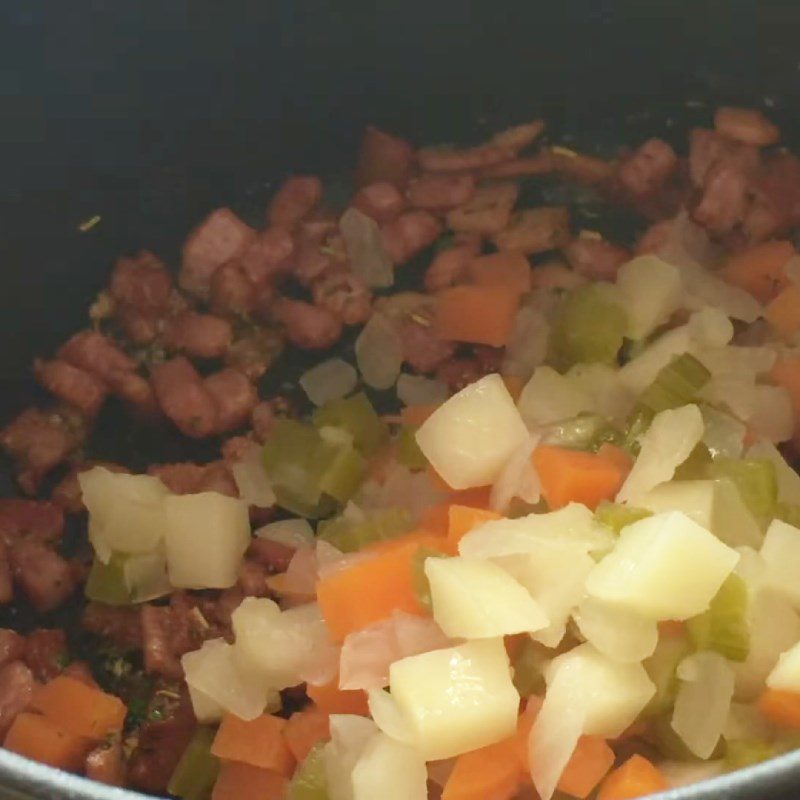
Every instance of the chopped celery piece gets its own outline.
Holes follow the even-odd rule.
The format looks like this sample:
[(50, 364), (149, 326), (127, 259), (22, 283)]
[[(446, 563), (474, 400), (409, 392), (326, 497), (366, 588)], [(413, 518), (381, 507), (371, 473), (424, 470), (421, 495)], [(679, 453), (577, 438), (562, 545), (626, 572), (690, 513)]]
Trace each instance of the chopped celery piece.
[(654, 380), (639, 397), (638, 404), (654, 413), (688, 404), (694, 400), (698, 393), (710, 378), (710, 371), (692, 355), (685, 353), (673, 358), (671, 362), (661, 369)]
[(296, 771), (288, 787), (287, 800), (329, 800), (323, 750), (324, 745), (318, 743), (308, 754), (303, 762)]
[(365, 460), (359, 452), (350, 446), (341, 446), (338, 450), (329, 464), (320, 482), (320, 487), (325, 494), (344, 504), (353, 496), (363, 480), (366, 468)]
[(785, 503), (777, 503), (774, 513), (774, 517), (783, 521), (795, 527), (800, 527), (800, 505)]
[(709, 469), (710, 477), (727, 477), (735, 483), (745, 504), (758, 519), (764, 520), (771, 519), (775, 513), (778, 492), (776, 472), (773, 462), (767, 459), (737, 459), (725, 457), (716, 459)]
[(415, 429), (404, 427), (397, 438), (397, 459), (400, 464), (413, 471), (421, 471), (427, 468), (428, 462), (418, 445), (415, 434)]
[(697, 480), (705, 478), (708, 474), (709, 469), (712, 463), (712, 456), (707, 446), (700, 441), (692, 450), (684, 462), (676, 467), (672, 480)]
[(602, 501), (597, 507), (595, 511), (595, 519), (613, 530), (617, 535), (625, 527), (647, 517), (651, 516), (652, 512), (646, 509), (630, 506), (609, 501)]
[(427, 547), (421, 545), (416, 552), (412, 561), (412, 579), (414, 591), (417, 599), (422, 606), (430, 612), (432, 609), (432, 602), (430, 584), (424, 568), (425, 560), (429, 558), (441, 558), (447, 555)]
[(378, 415), (365, 394), (361, 392), (348, 398), (334, 400), (327, 403), (315, 411), (312, 419), (315, 427), (320, 428), (328, 426), (342, 429), (349, 433), (355, 446), (366, 455), (370, 455), (389, 439), (388, 428)]
[(775, 743), (752, 739), (744, 739), (740, 740), (726, 740), (724, 760), (726, 769), (732, 771), (763, 762), (780, 754), (783, 750)]
[(545, 688), (544, 669), (553, 655), (546, 650), (544, 646), (527, 637), (512, 660), (512, 680), (514, 685), (521, 697), (544, 694)]
[(546, 438), (547, 441), (562, 447), (596, 451), (602, 444), (607, 443), (621, 444), (624, 440), (622, 434), (601, 416), (594, 414), (581, 414), (573, 418), (555, 424), (549, 427)]
[(683, 636), (662, 636), (657, 645), (655, 652), (642, 663), (656, 688), (656, 692), (646, 708), (644, 713), (651, 715), (660, 714), (670, 709), (673, 705), (678, 686), (678, 680), (676, 674), (677, 668), (681, 661), (691, 653), (691, 647), (687, 639)]
[(88, 599), (108, 605), (130, 605), (132, 601), (125, 579), (125, 557), (118, 554), (113, 554), (108, 564), (104, 564), (96, 557), (93, 563), (85, 587), (85, 594)]
[(413, 526), (413, 520), (409, 511), (401, 508), (388, 508), (379, 510), (365, 512), (364, 519), (355, 519), (342, 516), (320, 522), (317, 527), (317, 535), (343, 552), (355, 552), (372, 543), (393, 538), (409, 531)]
[(709, 610), (687, 621), (687, 628), (691, 639), (697, 650), (713, 650), (732, 661), (742, 662), (746, 660), (750, 650), (750, 634), (747, 620), (748, 600), (748, 591), (744, 581), (738, 574), (731, 574), (725, 581), (712, 601)]
[(166, 791), (184, 800), (209, 800), (219, 770), (219, 760), (210, 752), (215, 736), (215, 730), (207, 726), (200, 726), (194, 733), (172, 774)]
[(586, 284), (573, 290), (562, 299), (553, 322), (549, 342), (549, 360), (556, 369), (563, 371), (578, 363), (597, 362), (610, 364), (614, 362), (622, 345), (627, 323), (625, 311), (598, 284)]

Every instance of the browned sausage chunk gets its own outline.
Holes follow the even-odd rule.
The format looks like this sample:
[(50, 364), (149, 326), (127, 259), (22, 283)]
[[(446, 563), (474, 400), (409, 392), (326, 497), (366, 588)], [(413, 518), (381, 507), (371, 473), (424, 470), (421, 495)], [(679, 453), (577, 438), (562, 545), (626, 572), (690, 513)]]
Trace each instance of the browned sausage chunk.
[(218, 421), (216, 403), (192, 364), (183, 355), (155, 366), (152, 375), (152, 385), (160, 405), (166, 416), (173, 421), (185, 435), (196, 438), (201, 438), (213, 434), (217, 429)]

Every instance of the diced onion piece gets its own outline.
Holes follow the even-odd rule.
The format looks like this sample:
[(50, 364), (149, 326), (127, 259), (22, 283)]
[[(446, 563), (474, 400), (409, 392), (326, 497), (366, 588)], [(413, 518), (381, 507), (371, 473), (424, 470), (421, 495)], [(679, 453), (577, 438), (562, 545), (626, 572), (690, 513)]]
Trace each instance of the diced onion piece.
[(560, 420), (569, 419), (585, 411), (594, 411), (595, 407), (591, 395), (579, 386), (578, 382), (565, 375), (561, 375), (549, 366), (539, 366), (523, 389), (518, 402), (519, 411), (526, 424), (531, 427), (547, 425)]
[(730, 342), (734, 334), (734, 327), (727, 315), (717, 309), (710, 307), (704, 307), (691, 314), (688, 325), (691, 336), (697, 345), (701, 347), (723, 347)]
[(354, 390), (357, 384), (357, 372), (352, 365), (339, 358), (331, 358), (317, 364), (302, 374), (298, 382), (308, 397), (314, 405), (321, 406), (330, 401), (344, 397)]
[(639, 662), (653, 654), (658, 640), (658, 630), (655, 622), (591, 598), (587, 598), (582, 601), (573, 615), (581, 634), (602, 654), (614, 660), (625, 662)]
[(694, 222), (686, 210), (681, 210), (671, 223), (667, 240), (660, 249), (658, 255), (670, 263), (678, 266), (685, 265), (693, 265), (705, 267), (711, 267), (719, 262), (723, 252), (719, 246), (713, 243), (704, 228)]
[(261, 508), (269, 508), (275, 505), (276, 497), (266, 471), (260, 446), (253, 446), (244, 453), (243, 457), (232, 465), (231, 471), (238, 490), (240, 499), (249, 506)]
[(619, 376), (621, 383), (633, 394), (637, 396), (654, 381), (659, 372), (675, 357), (689, 351), (692, 345), (692, 339), (688, 324), (667, 331), (651, 344), (641, 353), (631, 360), (620, 369)]
[(800, 692), (800, 642), (781, 654), (777, 663), (767, 678), (766, 683), (770, 688), (795, 692)]
[(702, 440), (713, 458), (720, 456), (732, 458), (739, 458), (742, 454), (746, 430), (746, 426), (733, 416), (710, 406), (702, 406), (701, 411), (705, 428)]
[(643, 519), (623, 529), (614, 550), (596, 566), (586, 581), (587, 592), (594, 597), (650, 619), (686, 619), (705, 611), (727, 576), (732, 572), (740, 557), (736, 551), (721, 542), (712, 534), (681, 512), (668, 512)]
[(382, 732), (401, 743), (416, 746), (415, 734), (408, 721), (401, 712), (391, 694), (381, 689), (370, 689), (368, 693), (369, 714)]
[(444, 759), (497, 742), (514, 734), (520, 697), (511, 680), (508, 658), (502, 638), (472, 641), (462, 645), (406, 658), (394, 663), (390, 671), (391, 694), (404, 718), (408, 720), (421, 753), (426, 760)]
[(624, 299), (628, 322), (627, 333), (628, 338), (635, 340), (643, 339), (662, 324), (669, 320), (670, 316), (680, 307), (682, 296), (682, 285), (680, 273), (677, 268), (654, 255), (642, 255), (622, 265), (617, 274), (617, 285)]
[(789, 465), (775, 446), (769, 442), (762, 440), (752, 445), (747, 451), (746, 455), (747, 459), (768, 459), (775, 465), (775, 469), (778, 491), (778, 501), (782, 503), (800, 504), (800, 475)]
[(99, 556), (108, 555), (102, 560), (107, 561), (111, 551), (125, 553), (144, 553), (154, 550), (164, 538), (166, 527), (164, 500), (169, 494), (167, 487), (155, 476), (114, 473), (103, 467), (95, 467), (79, 474), (78, 478), (84, 503), (89, 513), (90, 538)]
[(178, 588), (228, 588), (236, 583), (239, 566), (250, 541), (249, 517), (246, 504), (240, 500), (213, 492), (168, 497), (165, 501), (167, 528), (165, 540), (168, 572), (171, 584)]
[(533, 466), (531, 455), (539, 443), (541, 438), (539, 434), (533, 434), (520, 444), (506, 463), (492, 487), (490, 498), (490, 507), (499, 513), (504, 513), (513, 499), (518, 497), (527, 503), (534, 504), (540, 500), (541, 487), (538, 475)]
[(314, 546), (314, 531), (306, 519), (298, 518), (278, 521), (260, 527), (254, 533), (256, 537), (271, 540), (295, 548), (303, 546)]
[(220, 722), (226, 711), (221, 705), (206, 694), (194, 688), (190, 685), (187, 685), (190, 699), (195, 717), (200, 724), (214, 723)]
[(567, 374), (568, 378), (581, 390), (591, 398), (593, 410), (606, 420), (624, 420), (632, 410), (635, 400), (633, 396), (623, 384), (620, 377), (620, 371), (616, 368), (602, 364), (595, 363), (591, 364), (579, 364), (572, 367)]
[(427, 772), (425, 763), (417, 750), (393, 739), (383, 733), (379, 733), (368, 742), (352, 771), (353, 800), (374, 800), (379, 797), (383, 800), (427, 800)]
[(760, 554), (767, 567), (767, 578), (770, 584), (795, 604), (800, 605), (800, 582), (797, 577), (800, 573), (800, 529), (778, 519), (774, 519), (771, 523), (766, 533), (761, 549)]
[(501, 377), (493, 373), (466, 387), (448, 400), (431, 415), (417, 432), (416, 437), (420, 449), (439, 475), (454, 489), (464, 489), (491, 484), (497, 477), (510, 456), (528, 436), (528, 432)]
[(426, 405), (433, 405), (441, 403), (447, 398), (448, 392), (446, 384), (437, 379), (431, 379), (423, 376), (404, 373), (399, 376), (397, 383), (397, 392), (398, 398), (405, 406)]
[(383, 390), (390, 388), (397, 380), (403, 359), (402, 344), (393, 322), (381, 313), (374, 312), (355, 341), (355, 353), (358, 368), (366, 385), (372, 388)]
[(235, 635), (235, 654), (238, 661), (249, 672), (260, 675), (265, 684), (277, 689), (283, 689), (306, 681), (308, 676), (313, 674), (317, 683), (326, 683), (325, 677), (332, 678), (338, 666), (338, 652), (330, 640), (326, 625), (316, 604), (303, 605), (283, 611), (270, 599), (246, 598), (232, 614), (232, 624)]
[(489, 561), (462, 557), (446, 558), (430, 558), (425, 561), (424, 569), (430, 585), (434, 619), (447, 635), (454, 638), (481, 639), (540, 630), (549, 624), (548, 618), (526, 590), (505, 571)]
[(339, 227), (345, 242), (351, 271), (370, 287), (383, 288), (391, 286), (394, 281), (394, 271), (391, 259), (383, 246), (379, 226), (372, 218), (355, 208), (348, 208), (340, 218)]
[(752, 413), (748, 416), (746, 421), (756, 433), (773, 443), (781, 443), (791, 439), (794, 429), (794, 411), (788, 391), (783, 387), (764, 385), (756, 385), (754, 389), (754, 399)]
[(617, 502), (628, 502), (638, 505), (638, 498), (659, 484), (671, 479), (677, 467), (685, 461), (701, 438), (704, 430), (702, 415), (696, 405), (689, 405), (674, 409), (668, 409), (657, 414), (648, 429), (640, 439), (640, 452), (628, 477), (616, 497)]
[(160, 549), (150, 553), (129, 556), (125, 561), (122, 569), (126, 586), (132, 603), (143, 603), (169, 594), (174, 590), (168, 578), (165, 552)]
[(671, 723), (673, 729), (693, 754), (702, 759), (708, 759), (715, 749), (727, 720), (734, 689), (734, 673), (724, 657), (717, 653), (709, 652), (699, 652), (684, 659), (679, 666), (677, 673), (680, 682)]
[(233, 647), (220, 638), (204, 642), (201, 649), (184, 654), (181, 661), (189, 688), (200, 701), (200, 714), (211, 715), (216, 705), (244, 720), (252, 720), (262, 714), (273, 691), (257, 676), (240, 669), (233, 653)]
[(731, 547), (746, 546), (759, 547), (763, 536), (758, 523), (744, 503), (740, 494), (733, 482), (728, 479), (721, 478), (716, 480), (701, 480), (671, 481), (660, 485), (638, 497), (636, 504), (655, 513), (679, 510)]
[(573, 753), (584, 728), (585, 716), (583, 710), (573, 703), (564, 703), (562, 698), (555, 697), (548, 702), (547, 696), (530, 733), (528, 743), (528, 761), (534, 786), (541, 800), (550, 800), (565, 768)]
[(268, 586), (281, 596), (288, 597), (297, 602), (312, 602), (316, 596), (316, 586), (319, 576), (319, 566), (315, 546), (303, 545), (296, 549), (285, 572), (277, 575), (269, 576), (266, 580)]
[(379, 730), (373, 721), (364, 717), (353, 715), (331, 715), (330, 720), (331, 739), (325, 746), (323, 752), (326, 788), (330, 800), (354, 800), (352, 776), (353, 769), (370, 741), (378, 735)]
[(689, 309), (698, 310), (709, 306), (719, 310), (729, 317), (749, 323), (753, 322), (763, 315), (763, 308), (751, 294), (717, 277), (708, 270), (694, 265), (676, 265), (679, 269), (685, 290), (684, 305)]

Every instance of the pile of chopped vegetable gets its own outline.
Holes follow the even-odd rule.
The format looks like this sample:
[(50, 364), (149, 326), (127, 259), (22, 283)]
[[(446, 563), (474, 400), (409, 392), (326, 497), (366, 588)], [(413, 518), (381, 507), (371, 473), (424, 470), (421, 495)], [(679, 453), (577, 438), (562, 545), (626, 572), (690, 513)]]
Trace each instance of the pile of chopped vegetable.
[[(800, 442), (800, 260), (787, 235), (800, 220), (777, 212), (764, 175), (800, 175), (800, 162), (773, 148), (779, 131), (757, 111), (720, 109), (713, 129), (692, 131), (688, 163), (657, 138), (611, 162), (552, 145), (538, 146), (545, 127), (538, 121), (512, 128), (473, 148), (421, 148), (370, 128), (358, 163), (358, 190), (345, 209), (325, 210), (318, 178), (291, 177), (270, 205), (266, 230), (256, 232), (226, 208), (215, 212), (188, 238), (178, 287), (149, 253), (117, 265), (110, 289), (92, 308), (96, 328), (72, 338), (52, 361), (36, 362), (40, 381), (64, 404), (54, 411), (27, 410), (0, 434), (1, 443), (19, 462), (21, 487), (31, 495), (64, 460), (73, 460), (50, 500), (0, 500), (0, 601), (9, 603), (17, 590), (41, 612), (49, 612), (82, 586), (85, 627), (106, 659), (90, 666), (61, 631), (0, 632), (0, 733), (8, 750), (100, 780), (192, 800), (507, 800), (527, 797), (626, 800), (754, 764), (794, 748), (800, 728), (800, 475), (790, 466)], [(200, 439), (229, 434), (218, 462), (153, 465), (145, 475), (76, 454), (108, 395), (117, 395), (148, 420)], [(521, 182), (555, 174), (642, 214), (651, 224), (631, 250), (594, 231), (572, 232), (568, 208), (515, 208)], [(265, 396), (260, 382), (284, 341), (303, 349), (329, 351), (347, 327), (361, 326), (347, 347), (327, 354), (281, 395)], [(87, 550), (67, 557), (61, 546), (65, 510), (86, 526)], [(425, 290), (394, 292), (396, 268), (410, 260)], [(740, 177), (741, 191), (716, 178)]]

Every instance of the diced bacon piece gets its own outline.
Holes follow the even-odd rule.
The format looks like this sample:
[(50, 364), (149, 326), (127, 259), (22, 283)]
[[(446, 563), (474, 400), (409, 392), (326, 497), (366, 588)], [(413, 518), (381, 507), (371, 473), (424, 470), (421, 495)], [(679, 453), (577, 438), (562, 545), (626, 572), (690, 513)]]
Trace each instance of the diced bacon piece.
[(530, 122), (511, 127), (496, 134), (492, 137), (491, 142), (497, 146), (510, 148), (517, 152), (529, 146), (540, 137), (545, 128), (544, 120), (538, 119)]
[(272, 227), (259, 234), (242, 255), (239, 262), (241, 268), (253, 284), (257, 286), (272, 281), (278, 276), (288, 274), (291, 270), (293, 257), (295, 250), (295, 242), (291, 233), (283, 227)]
[(126, 776), (125, 764), (120, 736), (117, 735), (99, 745), (86, 756), (84, 772), (87, 778), (107, 785), (121, 787), (125, 786)]
[(341, 336), (343, 325), (341, 320), (328, 310), (300, 301), (293, 300), (284, 297), (278, 300), (275, 307), (275, 315), (284, 326), (287, 338), (292, 344), (303, 349), (327, 349), (337, 342)]
[(381, 229), (381, 236), (383, 245), (395, 265), (400, 265), (405, 263), (434, 242), (442, 232), (442, 225), (433, 215), (425, 211), (407, 211), (394, 220), (384, 225)]
[(144, 604), (141, 608), (141, 623), (145, 669), (148, 674), (157, 674), (169, 679), (179, 679), (184, 675), (180, 660), (181, 656), (190, 650), (196, 649), (199, 643), (193, 635), (193, 626), (189, 618), (191, 607), (177, 595), (173, 595), (170, 607)]
[(715, 114), (714, 121), (715, 129), (721, 134), (729, 138), (745, 144), (761, 147), (776, 144), (780, 137), (780, 131), (778, 127), (768, 120), (760, 110), (734, 107), (720, 107)]
[(259, 400), (255, 387), (241, 372), (231, 368), (226, 368), (205, 378), (204, 383), (206, 388), (216, 402), (218, 414), (218, 432), (226, 432), (242, 426), (247, 422), (253, 409)]
[(220, 460), (206, 464), (197, 491), (202, 492), (215, 492), (232, 497), (238, 497), (238, 489), (232, 475), (228, 464), (224, 461)]
[(749, 241), (756, 242), (787, 234), (792, 226), (800, 222), (800, 160), (792, 154), (784, 153), (767, 160), (751, 186), (754, 197), (743, 223), (743, 229)]
[(74, 591), (77, 585), (75, 573), (70, 564), (49, 545), (33, 540), (20, 540), (10, 547), (9, 553), (13, 576), (15, 581), (38, 611), (43, 612), (52, 611), (63, 603)]
[(4, 667), (7, 664), (13, 661), (19, 661), (23, 659), (26, 651), (26, 641), (20, 634), (13, 630), (4, 628), (0, 628), (0, 667)]
[(211, 279), (211, 306), (213, 311), (218, 314), (233, 313), (243, 315), (251, 314), (255, 306), (255, 286), (241, 267), (238, 261), (231, 261), (217, 269)]
[(245, 374), (248, 379), (255, 382), (263, 376), (281, 352), (283, 344), (282, 339), (276, 331), (270, 329), (263, 328), (257, 329), (235, 341), (229, 349), (225, 356), (225, 364)]
[(692, 213), (693, 219), (712, 233), (723, 234), (730, 232), (744, 218), (749, 206), (748, 193), (748, 176), (735, 166), (720, 164), (711, 171), (706, 179), (702, 197)]
[(93, 330), (85, 330), (71, 337), (58, 351), (59, 358), (81, 369), (99, 376), (105, 379), (120, 372), (130, 372), (136, 370), (136, 362), (115, 343), (100, 332)]
[(360, 148), (356, 171), (356, 186), (363, 187), (378, 182), (389, 182), (401, 190), (405, 189), (412, 173), (414, 162), (414, 151), (407, 141), (384, 132), (373, 126), (367, 126)]
[(173, 421), (185, 435), (196, 438), (212, 435), (217, 429), (218, 424), (216, 403), (192, 364), (182, 355), (171, 360), (154, 366), (152, 374), (152, 385), (160, 405), (166, 416)]
[(328, 272), (340, 266), (346, 259), (343, 253), (341, 261), (333, 258), (330, 252), (323, 252), (321, 243), (315, 241), (301, 242), (298, 247), (293, 274), (296, 279), (304, 286), (308, 286)]
[(630, 252), (625, 248), (600, 238), (579, 237), (574, 240), (565, 248), (564, 253), (569, 263), (578, 274), (595, 281), (614, 281), (619, 267), (631, 258)]
[(557, 162), (549, 151), (545, 150), (533, 156), (521, 158), (516, 158), (482, 169), (479, 174), (481, 178), (490, 179), (508, 179), (521, 178), (547, 174), (556, 170)]
[(35, 685), (33, 676), (30, 669), (20, 661), (13, 661), (0, 668), (0, 737), (4, 738), (14, 720), (18, 714), (26, 709), (32, 698)]
[(87, 631), (107, 639), (115, 644), (123, 650), (140, 649), (142, 644), (142, 635), (139, 608), (108, 606), (90, 601), (85, 607), (82, 617), (82, 625)]
[(65, 631), (58, 629), (51, 629), (41, 628), (34, 631), (26, 636), (24, 661), (32, 671), (35, 679), (41, 682), (46, 682), (61, 674), (69, 658), (68, 645)]
[(42, 386), (64, 402), (74, 407), (89, 419), (95, 417), (104, 403), (108, 393), (105, 383), (93, 374), (76, 367), (65, 361), (58, 359), (48, 361), (37, 359), (34, 365), (35, 374)]
[(457, 232), (471, 232), (487, 235), (493, 235), (503, 230), (508, 224), (519, 193), (518, 187), (512, 183), (502, 183), (478, 188), (472, 199), (464, 205), (449, 212), (447, 218), (448, 226)]
[(190, 235), (184, 244), (180, 283), (181, 287), (190, 293), (204, 298), (208, 296), (212, 274), (223, 264), (243, 254), (248, 248), (255, 237), (255, 231), (228, 208), (220, 208), (212, 212)]
[(95, 466), (101, 466), (114, 473), (131, 473), (127, 467), (109, 461), (90, 461), (74, 466), (68, 473), (54, 488), (51, 495), (52, 503), (47, 505), (56, 505), (61, 513), (62, 525), (61, 529), (63, 530), (63, 513), (76, 514), (85, 510), (82, 499), (82, 495), (78, 478), (80, 472), (88, 470)]
[(672, 230), (673, 220), (662, 220), (650, 226), (640, 237), (636, 244), (635, 251), (636, 255), (654, 253), (658, 253), (669, 239)]
[(135, 345), (145, 345), (151, 343), (160, 333), (162, 322), (161, 318), (148, 314), (144, 314), (130, 307), (121, 307), (116, 314), (116, 319), (126, 336)]
[(441, 173), (423, 175), (411, 182), (407, 191), (407, 197), (411, 206), (428, 210), (446, 210), (460, 206), (468, 202), (475, 195), (475, 180), (472, 175), (460, 173), (456, 174)]
[(112, 298), (120, 305), (145, 315), (162, 315), (169, 310), (171, 293), (173, 288), (172, 277), (161, 260), (148, 251), (142, 251), (133, 258), (123, 257), (116, 262), (111, 278), (109, 288)]
[(494, 236), (494, 241), (499, 250), (513, 250), (528, 254), (533, 254), (560, 248), (569, 242), (569, 217), (566, 207), (543, 207), (523, 210), (512, 216), (508, 226)]
[(549, 153), (556, 171), (581, 184), (594, 185), (602, 184), (610, 180), (614, 172), (614, 168), (611, 163), (600, 158), (576, 152), (562, 147), (557, 146), (550, 148)]
[(233, 337), (232, 327), (228, 321), (217, 316), (187, 311), (167, 321), (164, 330), (164, 344), (168, 349), (185, 351), (192, 358), (217, 358), (222, 356), (229, 347)]
[(387, 181), (383, 181), (370, 184), (360, 189), (355, 196), (351, 205), (381, 224), (395, 218), (403, 211), (406, 205), (406, 201), (404, 197), (394, 184)]
[(477, 359), (473, 358), (452, 358), (440, 364), (436, 371), (436, 378), (445, 383), (451, 393), (458, 392), (466, 386), (480, 379), (485, 373)]
[(440, 364), (452, 356), (456, 348), (455, 344), (440, 338), (428, 320), (423, 321), (419, 318), (407, 317), (399, 322), (397, 330), (402, 344), (403, 361), (416, 371), (425, 374), (433, 372)]
[(15, 498), (1, 498), (0, 503), (0, 537), (9, 545), (22, 538), (51, 543), (61, 540), (64, 529), (64, 517), (62, 509), (53, 502)]
[(4, 605), (10, 603), (14, 599), (13, 582), (13, 576), (8, 552), (8, 548), (4, 542), (0, 538), (0, 605)]
[(659, 191), (674, 174), (678, 166), (678, 158), (672, 147), (666, 142), (657, 138), (651, 138), (621, 160), (617, 172), (617, 178), (624, 193), (634, 199), (647, 197)]
[(268, 539), (253, 538), (247, 552), (247, 557), (263, 566), (272, 574), (282, 573), (286, 571), (295, 552), (295, 549), (283, 543)]
[(251, 423), (256, 439), (260, 442), (265, 442), (273, 429), (277, 418), (271, 402), (262, 401), (256, 405), (251, 414)]
[(238, 585), (245, 597), (265, 597), (269, 595), (270, 591), (267, 582), (270, 573), (267, 568), (257, 562), (250, 560), (244, 560), (240, 566), (238, 576)]
[(293, 228), (312, 212), (319, 203), (322, 197), (323, 188), (321, 180), (315, 176), (292, 176), (283, 183), (270, 201), (267, 212), (268, 225), (289, 228)]
[(124, 402), (139, 416), (145, 419), (157, 419), (161, 414), (161, 409), (152, 386), (143, 376), (133, 372), (126, 372), (115, 375), (108, 380), (112, 393)]
[(490, 143), (471, 148), (455, 149), (438, 147), (422, 148), (417, 153), (417, 160), (421, 169), (427, 172), (458, 172), (476, 170), (495, 165), (516, 157), (517, 148)]

